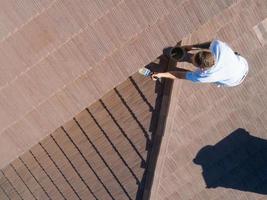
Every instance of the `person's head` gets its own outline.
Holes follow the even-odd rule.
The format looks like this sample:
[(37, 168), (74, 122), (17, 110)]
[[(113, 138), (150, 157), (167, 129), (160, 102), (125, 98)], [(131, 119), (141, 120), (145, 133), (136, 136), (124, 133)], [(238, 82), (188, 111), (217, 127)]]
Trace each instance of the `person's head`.
[(213, 66), (215, 62), (215, 60), (211, 52), (207, 51), (200, 51), (196, 53), (193, 58), (193, 63), (196, 67), (200, 67), (199, 68), (204, 70), (209, 68)]

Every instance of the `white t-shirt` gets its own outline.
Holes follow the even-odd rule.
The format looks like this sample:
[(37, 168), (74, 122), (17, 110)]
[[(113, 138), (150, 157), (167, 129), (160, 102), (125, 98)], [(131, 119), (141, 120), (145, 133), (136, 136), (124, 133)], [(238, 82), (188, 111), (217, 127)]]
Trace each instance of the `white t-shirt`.
[(245, 58), (235, 54), (233, 50), (225, 43), (218, 40), (213, 40), (210, 46), (210, 49), (215, 59), (215, 64), (210, 68), (208, 70), (202, 71), (199, 69), (193, 72), (186, 72), (186, 79), (194, 82), (213, 83), (218, 85), (233, 86), (239, 85), (244, 79), (248, 71), (248, 64)]

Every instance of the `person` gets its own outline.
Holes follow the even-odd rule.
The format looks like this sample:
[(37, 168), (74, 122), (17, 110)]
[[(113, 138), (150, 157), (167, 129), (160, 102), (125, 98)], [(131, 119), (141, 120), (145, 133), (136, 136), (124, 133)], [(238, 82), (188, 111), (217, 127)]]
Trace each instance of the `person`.
[(222, 86), (226, 86), (231, 87), (236, 86), (242, 83), (246, 76), (249, 68), (246, 59), (241, 56), (236, 52), (235, 52), (225, 43), (219, 40), (215, 40), (197, 45), (189, 45), (181, 47), (188, 52), (194, 49), (200, 49), (196, 53), (192, 54), (188, 53), (189, 57), (189, 62), (193, 64), (196, 68), (196, 71), (182, 70), (171, 71), (160, 73), (153, 73), (151, 76), (154, 81), (160, 78), (179, 79), (185, 79), (197, 83), (211, 83), (215, 84), (219, 87)]

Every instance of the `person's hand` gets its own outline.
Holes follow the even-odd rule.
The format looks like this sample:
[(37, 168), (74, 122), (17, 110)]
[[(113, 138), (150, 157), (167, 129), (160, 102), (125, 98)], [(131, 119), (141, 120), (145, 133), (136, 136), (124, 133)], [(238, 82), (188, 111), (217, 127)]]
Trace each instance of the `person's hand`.
[(151, 79), (154, 81), (158, 80), (160, 77), (159, 78), (159, 73), (154, 73), (151, 75)]
[(180, 47), (183, 48), (187, 51), (189, 51), (193, 49), (193, 45), (185, 45)]

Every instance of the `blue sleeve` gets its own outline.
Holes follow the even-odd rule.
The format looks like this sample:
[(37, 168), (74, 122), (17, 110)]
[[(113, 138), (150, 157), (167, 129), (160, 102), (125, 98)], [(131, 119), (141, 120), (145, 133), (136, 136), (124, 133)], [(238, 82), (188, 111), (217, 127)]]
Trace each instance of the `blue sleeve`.
[(185, 78), (186, 76), (186, 80), (189, 80), (193, 82), (199, 82), (197, 78), (197, 76), (195, 72), (187, 72)]
[(189, 80), (193, 82), (196, 82), (209, 83), (217, 81), (215, 80), (214, 79), (211, 75), (207, 74), (205, 74), (197, 72), (187, 72), (185, 78), (186, 76), (186, 80)]

